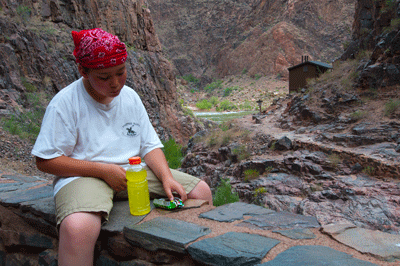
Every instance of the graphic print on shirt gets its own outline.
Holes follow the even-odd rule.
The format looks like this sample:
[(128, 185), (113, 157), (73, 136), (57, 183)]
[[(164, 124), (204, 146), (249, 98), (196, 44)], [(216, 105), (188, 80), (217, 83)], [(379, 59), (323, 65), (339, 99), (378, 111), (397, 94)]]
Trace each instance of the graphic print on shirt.
[(137, 123), (125, 123), (127, 124), (123, 125), (123, 135), (125, 135), (129, 137), (136, 137), (138, 134), (140, 127), (141, 126)]

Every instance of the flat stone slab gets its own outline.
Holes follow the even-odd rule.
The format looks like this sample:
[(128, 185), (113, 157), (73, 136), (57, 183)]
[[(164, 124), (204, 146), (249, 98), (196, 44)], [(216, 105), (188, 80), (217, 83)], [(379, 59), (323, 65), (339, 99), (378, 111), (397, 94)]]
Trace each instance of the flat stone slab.
[(281, 235), (288, 237), (292, 239), (312, 239), (316, 238), (316, 236), (310, 229), (306, 228), (304, 229), (298, 229), (280, 230), (276, 230), (271, 232), (282, 234)]
[(203, 213), (198, 216), (201, 218), (205, 218), (222, 222), (232, 222), (236, 220), (240, 220), (244, 218), (243, 216), (246, 215), (250, 216), (274, 213), (272, 210), (259, 206), (253, 204), (249, 204), (241, 202), (236, 202), (234, 203), (226, 204), (218, 207), (210, 211)]
[(17, 181), (19, 182), (11, 181), (13, 182), (0, 182), (0, 193), (3, 193), (12, 192), (25, 190), (39, 185), (43, 185), (47, 183), (48, 182), (39, 182), (41, 181), (35, 182), (27, 182), (25, 183), (21, 182)]
[(270, 230), (279, 228), (284, 229), (294, 229), (311, 228), (320, 227), (319, 223), (315, 217), (309, 216), (300, 215), (287, 212), (275, 212), (268, 214), (255, 216), (249, 219), (245, 220), (241, 223), (236, 226), (241, 226), (259, 229)]
[[(129, 205), (128, 199), (123, 201), (115, 201), (110, 213), (108, 222), (102, 226), (102, 230), (114, 233), (123, 231), (124, 227), (132, 225), (137, 224), (143, 220), (147, 215), (137, 216), (131, 215)], [(152, 209), (153, 211), (154, 207), (151, 200), (150, 204)]]
[(55, 208), (55, 204), (54, 199), (51, 195), (51, 197), (44, 198), (32, 201), (28, 201), (21, 203), (20, 207), (22, 211), (26, 212), (30, 212), (41, 217), (48, 222), (55, 224), (56, 224)]
[(271, 249), (279, 243), (281, 242), (277, 240), (254, 234), (241, 233), (235, 232), (229, 232), (213, 238), (209, 238), (198, 241), (190, 245), (188, 249), (189, 254), (196, 260), (207, 264), (208, 265), (227, 265), (231, 266), (248, 265), (253, 265), (260, 262), (268, 252)]
[(1, 176), (1, 178), (3, 178), (15, 181), (15, 182), (26, 183), (41, 181), (43, 181), (44, 180), (38, 177), (31, 176), (19, 175), (5, 175), (7, 174)]
[(125, 238), (129, 243), (136, 246), (140, 246), (148, 250), (155, 251), (161, 249), (174, 251), (182, 253), (186, 253), (185, 245), (196, 240), (197, 239), (210, 233), (211, 231), (209, 228), (200, 226), (192, 223), (165, 217), (157, 217), (149, 221), (141, 224), (126, 226), (123, 231)]
[(4, 206), (10, 205), (13, 206), (19, 206), (20, 203), (24, 202), (37, 200), (45, 198), (48, 198), (53, 196), (53, 189), (52, 185), (46, 185), (43, 183), (39, 184), (37, 184), (28, 188), (24, 190), (18, 190), (9, 192), (5, 192), (0, 194), (0, 200)]
[(308, 265), (317, 266), (327, 266), (331, 265), (334, 266), (338, 265), (343, 266), (371, 266), (375, 264), (357, 259), (346, 253), (335, 250), (329, 247), (321, 246), (295, 246), (279, 254), (272, 260), (258, 265), (259, 266), (304, 266)]
[(391, 261), (395, 259), (400, 259), (400, 235), (396, 235), (383, 232), (356, 227), (351, 224), (331, 224), (322, 227), (322, 232), (332, 236), (336, 240), (361, 252), (373, 255), (387, 261)]

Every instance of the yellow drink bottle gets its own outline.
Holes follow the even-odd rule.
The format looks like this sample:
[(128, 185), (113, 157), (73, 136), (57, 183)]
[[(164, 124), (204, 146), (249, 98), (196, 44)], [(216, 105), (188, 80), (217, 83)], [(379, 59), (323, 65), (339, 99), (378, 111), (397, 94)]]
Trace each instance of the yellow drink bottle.
[(130, 165), (126, 172), (127, 186), (128, 198), (129, 202), (130, 214), (137, 216), (145, 215), (149, 213), (151, 209), (150, 205), (150, 201), (147, 178), (147, 171), (140, 165), (141, 161), (141, 157), (132, 157), (128, 159)]

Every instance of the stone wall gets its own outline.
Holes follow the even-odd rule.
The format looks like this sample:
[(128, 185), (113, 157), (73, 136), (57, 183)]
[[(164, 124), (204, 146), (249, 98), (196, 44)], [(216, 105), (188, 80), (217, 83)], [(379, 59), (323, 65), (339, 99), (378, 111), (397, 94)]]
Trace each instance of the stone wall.
[[(54, 204), (52, 193), (52, 185), (47, 181), (37, 177), (30, 177), (18, 175), (12, 175), (0, 172), (0, 265), (51, 266), (57, 265), (58, 235), (55, 225)], [(103, 226), (101, 233), (96, 246), (95, 265), (181, 265), (193, 265), (193, 260), (187, 253), (156, 249), (150, 250), (129, 244), (123, 234), (124, 227), (140, 222), (145, 216), (134, 217), (130, 215), (127, 201), (116, 202), (110, 216), (110, 222)]]

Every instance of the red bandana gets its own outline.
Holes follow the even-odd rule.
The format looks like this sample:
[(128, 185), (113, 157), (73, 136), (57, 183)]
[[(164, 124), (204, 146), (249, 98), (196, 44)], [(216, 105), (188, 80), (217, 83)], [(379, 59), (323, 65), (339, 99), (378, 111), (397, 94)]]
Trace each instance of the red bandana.
[(127, 55), (125, 44), (118, 39), (119, 38), (99, 28), (87, 30), (81, 30), (80, 32), (72, 31), (72, 36), (74, 41), (75, 49), (73, 53), (76, 59), (76, 62), (80, 64), (84, 67), (96, 69), (107, 68), (115, 66), (123, 63), (126, 61)]

